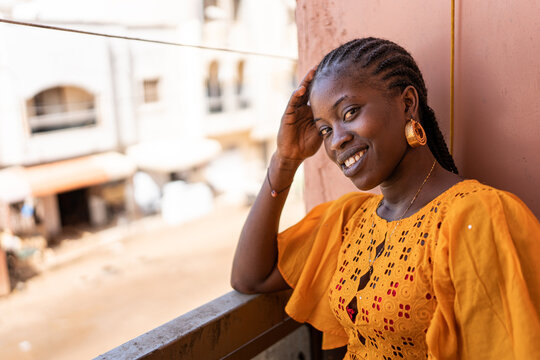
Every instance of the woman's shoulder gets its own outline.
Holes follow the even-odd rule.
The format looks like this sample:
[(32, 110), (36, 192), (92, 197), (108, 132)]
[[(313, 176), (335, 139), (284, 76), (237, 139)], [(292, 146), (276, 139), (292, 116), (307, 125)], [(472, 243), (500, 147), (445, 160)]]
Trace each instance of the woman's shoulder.
[(437, 203), (441, 208), (442, 215), (446, 224), (466, 222), (469, 224), (473, 222), (486, 224), (496, 222), (500, 223), (504, 222), (511, 226), (527, 226), (538, 227), (538, 221), (535, 216), (523, 201), (517, 196), (510, 192), (498, 189), (475, 180), (469, 179), (459, 182), (446, 191)]
[[(455, 323), (466, 333), (475, 334), (490, 328), (490, 348), (497, 349), (502, 358), (515, 357), (517, 349), (531, 349), (537, 345), (530, 334), (538, 334), (540, 324), (534, 314), (539, 313), (540, 305), (540, 223), (522, 201), (514, 194), (481, 183), (475, 180), (466, 180), (455, 185), (445, 193), (445, 201), (448, 205), (448, 210), (438, 227), (438, 234), (434, 242), (433, 268), (433, 283), (440, 311), (435, 313), (428, 336), (428, 342), (436, 341), (445, 333), (453, 336)], [(477, 339), (472, 336), (461, 343), (460, 347), (470, 354), (485, 348), (487, 338)], [(509, 332), (515, 340), (508, 342)]]
[(525, 208), (528, 210), (526, 205), (514, 194), (510, 192), (498, 189), (489, 185), (484, 184), (474, 179), (466, 179), (456, 184), (443, 193), (441, 204), (445, 203), (448, 208), (458, 211), (473, 210), (477, 208), (484, 208), (487, 210), (497, 210), (501, 207), (514, 207)]
[(372, 193), (365, 192), (355, 191), (343, 195), (336, 199), (332, 200), (317, 205), (310, 211), (340, 212), (354, 210), (360, 207), (369, 200), (377, 197), (377, 195)]
[(303, 223), (310, 222), (326, 223), (324, 224), (332, 223), (337, 226), (341, 226), (346, 223), (359, 211), (381, 195), (358, 191), (345, 194), (336, 199), (319, 204), (310, 210), (302, 221)]
[(448, 198), (464, 199), (469, 197), (473, 198), (476, 196), (489, 196), (494, 193), (501, 191), (489, 185), (481, 183), (481, 182), (475, 179), (463, 179), (455, 184), (444, 192), (444, 195)]

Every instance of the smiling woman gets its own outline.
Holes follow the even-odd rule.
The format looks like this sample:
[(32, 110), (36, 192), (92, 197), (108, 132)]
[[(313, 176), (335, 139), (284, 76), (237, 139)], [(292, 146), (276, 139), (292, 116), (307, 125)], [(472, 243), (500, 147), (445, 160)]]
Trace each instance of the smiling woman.
[[(347, 74), (334, 74), (318, 78), (313, 84), (311, 95), (312, 110), (317, 117), (315, 121), (323, 140), (325, 148), (329, 158), (340, 166), (345, 176), (349, 177), (360, 190), (368, 190), (378, 185), (384, 179), (389, 177), (389, 172), (396, 168), (407, 148), (407, 144), (403, 132), (403, 124), (394, 120), (399, 116), (403, 117), (405, 100), (411, 103), (416, 103), (414, 88), (410, 87), (402, 96), (388, 96), (380, 90), (359, 82)], [(375, 170), (383, 173), (374, 173)]]
[[(351, 41), (330, 52), (317, 67), (309, 72), (291, 98), (283, 117), (277, 141), (278, 147), (272, 159), (265, 182), (243, 228), (233, 264), (232, 286), (240, 292), (270, 292), (290, 287), (295, 289), (285, 310), (297, 321), (307, 322), (324, 332), (323, 348), (347, 347), (345, 359), (426, 359), (531, 358), (540, 339), (540, 248), (540, 224), (524, 203), (512, 194), (460, 177), (427, 100), (427, 92), (420, 70), (408, 52), (390, 41), (372, 38)], [(322, 143), (329, 157), (361, 191), (380, 186), (382, 195), (355, 192), (316, 207), (298, 224), (278, 234), (279, 219), (294, 173), (303, 160), (313, 155)]]

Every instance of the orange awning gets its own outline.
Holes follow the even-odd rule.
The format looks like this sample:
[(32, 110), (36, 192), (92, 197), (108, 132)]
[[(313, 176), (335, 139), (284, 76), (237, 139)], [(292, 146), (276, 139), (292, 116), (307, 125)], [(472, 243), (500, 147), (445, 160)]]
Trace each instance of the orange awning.
[(59, 193), (101, 184), (107, 182), (121, 179), (131, 176), (136, 170), (135, 164), (124, 155), (114, 152), (109, 152), (93, 155), (34, 166), (10, 168), (0, 171), (0, 200), (7, 202), (13, 202), (20, 201), (29, 196), (37, 197)]

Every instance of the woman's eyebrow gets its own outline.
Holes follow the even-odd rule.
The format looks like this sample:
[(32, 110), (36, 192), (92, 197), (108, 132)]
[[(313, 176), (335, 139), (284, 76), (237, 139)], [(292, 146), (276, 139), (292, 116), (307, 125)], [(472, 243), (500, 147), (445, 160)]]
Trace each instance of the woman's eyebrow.
[[(338, 105), (344, 100), (349, 97), (347, 96), (349, 95), (343, 95), (333, 104), (332, 109), (335, 110)], [(315, 123), (320, 120), (322, 119), (320, 118), (314, 118), (313, 121)]]
[(341, 96), (337, 101), (336, 101), (332, 107), (333, 110), (344, 100), (349, 96), (346, 95)]

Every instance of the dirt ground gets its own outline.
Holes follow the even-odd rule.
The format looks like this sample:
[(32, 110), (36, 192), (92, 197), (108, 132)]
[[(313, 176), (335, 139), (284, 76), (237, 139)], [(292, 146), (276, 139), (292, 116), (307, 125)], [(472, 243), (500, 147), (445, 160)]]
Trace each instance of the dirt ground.
[[(90, 359), (119, 345), (231, 290), (229, 283), (231, 261), (239, 232), (249, 209), (244, 206), (218, 206), (210, 215), (183, 225), (175, 226), (165, 225), (159, 216), (153, 217), (88, 235), (81, 239), (62, 244), (46, 262), (46, 270), (29, 280), (9, 295), (0, 299), (0, 359)], [(299, 220), (304, 212), (303, 202), (295, 201), (286, 206), (282, 228)]]

